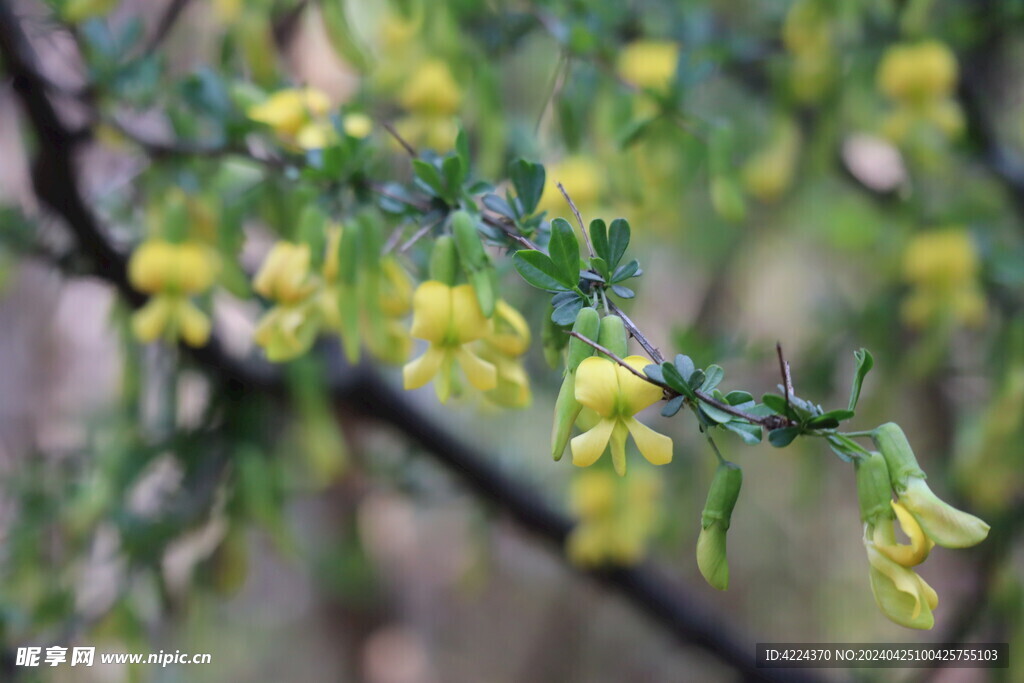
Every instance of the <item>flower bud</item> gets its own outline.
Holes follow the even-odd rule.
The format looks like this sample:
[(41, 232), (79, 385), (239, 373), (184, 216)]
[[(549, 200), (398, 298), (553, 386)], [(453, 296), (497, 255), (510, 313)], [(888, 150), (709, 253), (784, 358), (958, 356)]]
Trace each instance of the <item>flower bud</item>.
[(571, 435), (571, 430), (582, 408), (581, 404), (575, 399), (575, 376), (573, 372), (567, 370), (556, 400), (555, 411), (552, 433), (552, 456), (555, 461), (560, 460)]
[(473, 220), (467, 212), (460, 210), (452, 216), (452, 231), (459, 256), (464, 267), (473, 271), (481, 269), (488, 264), (488, 258)]
[(711, 484), (702, 516), (702, 527), (697, 544), (697, 561), (699, 569), (709, 585), (719, 590), (724, 590), (728, 587), (729, 575), (726, 552), (726, 533), (730, 525), (732, 513), (738, 498), (742, 483), (742, 470), (732, 462), (723, 462), (718, 467)]
[(628, 338), (623, 321), (618, 315), (609, 315), (604, 317), (601, 321), (600, 329), (598, 339), (599, 344), (618, 356), (620, 358), (625, 358), (628, 354)]
[(882, 453), (875, 451), (854, 461), (858, 496), (862, 521), (872, 525), (877, 524), (881, 519), (893, 519), (893, 511), (890, 503), (892, 499), (892, 490), (887, 463)]
[[(595, 342), (599, 336), (601, 321), (598, 313), (594, 308), (588, 307), (580, 311), (573, 326), (573, 331)], [(567, 367), (570, 372), (574, 372), (581, 362), (594, 354), (594, 348), (585, 342), (575, 337), (570, 337), (568, 344), (568, 350)]]
[(451, 287), (455, 285), (458, 269), (458, 256), (455, 243), (452, 237), (445, 235), (436, 239), (432, 252), (429, 266), (430, 278)]
[(960, 548), (973, 546), (985, 539), (990, 528), (983, 520), (950, 506), (935, 495), (925, 481), (925, 474), (918, 464), (911, 447), (900, 427), (894, 423), (887, 423), (877, 428), (872, 436), (885, 458), (891, 478), (900, 502), (914, 517), (929, 538), (939, 545), (952, 548)]

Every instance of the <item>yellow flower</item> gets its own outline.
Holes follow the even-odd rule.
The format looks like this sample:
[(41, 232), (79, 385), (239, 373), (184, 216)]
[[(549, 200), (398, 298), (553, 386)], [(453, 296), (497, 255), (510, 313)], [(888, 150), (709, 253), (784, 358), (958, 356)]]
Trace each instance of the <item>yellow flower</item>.
[(249, 108), (247, 113), (250, 119), (268, 125), (285, 143), (307, 149), (315, 149), (323, 147), (334, 141), (336, 134), (327, 116), (331, 105), (329, 97), (321, 91), (311, 88), (293, 89), (277, 91), (265, 101)]
[(379, 301), (381, 309), (386, 316), (393, 317), (400, 317), (406, 315), (411, 308), (413, 290), (411, 281), (407, 273), (394, 257), (385, 257), (381, 263), (381, 272), (383, 276), (380, 280)]
[(281, 241), (274, 245), (257, 273), (253, 283), (254, 290), (261, 295), (282, 304), (292, 304), (306, 299), (316, 288), (316, 283), (311, 280), (310, 267), (311, 253), (308, 245)]
[(462, 100), (462, 92), (452, 75), (451, 71), (446, 63), (437, 59), (429, 59), (420, 64), (406, 84), (399, 96), (400, 103), (406, 109), (420, 114), (435, 115), (452, 115), (458, 111)]
[[(322, 285), (310, 272), (311, 253), (308, 245), (280, 241), (271, 249), (254, 279), (253, 287), (256, 292), (276, 303), (261, 319), (254, 334), (255, 341), (266, 350), (268, 359), (274, 362), (285, 361), (302, 354), (312, 346), (325, 315), (329, 318), (335, 306), (325, 305), (322, 297), (313, 295), (318, 291), (323, 292)], [(325, 267), (331, 262), (329, 253)]]
[(569, 207), (557, 186), (558, 182), (564, 186), (576, 205), (585, 211), (587, 206), (591, 207), (600, 199), (602, 190), (602, 177), (598, 166), (591, 158), (580, 156), (572, 156), (547, 167), (545, 187), (536, 211), (548, 211), (557, 215), (569, 214)]
[(641, 88), (660, 91), (668, 90), (675, 75), (681, 47), (673, 41), (641, 40), (629, 44), (620, 52), (616, 69), (623, 79)]
[(531, 337), (528, 325), (520, 313), (504, 300), (497, 300), (494, 314), (488, 322), (488, 333), (478, 344), (479, 357), (495, 365), (497, 376), (497, 385), (487, 396), (498, 405), (517, 408), (529, 405), (532, 400), (528, 376), (519, 358), (528, 350)]
[(343, 122), (343, 129), (346, 134), (354, 138), (361, 139), (365, 138), (371, 133), (373, 125), (370, 117), (365, 114), (357, 112), (353, 112), (345, 115)]
[(206, 315), (189, 300), (190, 296), (202, 293), (211, 287), (216, 277), (218, 264), (216, 253), (204, 244), (194, 242), (172, 243), (157, 239), (146, 240), (134, 251), (128, 265), (128, 278), (133, 287), (139, 291), (152, 295), (150, 301), (132, 316), (133, 333), (142, 342), (149, 343), (163, 336), (173, 339), (179, 337), (190, 346), (202, 346), (209, 338), (211, 324)]
[(573, 478), (570, 487), (570, 508), (579, 520), (566, 540), (566, 551), (571, 561), (579, 566), (590, 567), (605, 565), (630, 565), (641, 561), (649, 538), (656, 531), (659, 519), (657, 504), (661, 492), (660, 481), (648, 471), (638, 471), (621, 480), (609, 471), (596, 469), (581, 472)]
[[(396, 129), (401, 137), (417, 147), (425, 147), (440, 152), (450, 151), (454, 147), (458, 132), (458, 124), (452, 116), (447, 115), (425, 114), (414, 113), (398, 120), (395, 125)], [(393, 141), (396, 146), (399, 142)]]
[(480, 310), (473, 287), (467, 284), (451, 287), (439, 281), (426, 281), (417, 288), (413, 298), (413, 321), (410, 333), (413, 337), (430, 342), (427, 351), (417, 359), (409, 362), (403, 369), (404, 389), (420, 388), (436, 377), (435, 391), (442, 404), (451, 396), (454, 366), (456, 360), (474, 388), (487, 392), (497, 386), (496, 366), (481, 359), (468, 348), (469, 343), (479, 340), (486, 332), (488, 322)]
[[(662, 389), (641, 379), (625, 368), (606, 358), (595, 356), (586, 359), (578, 366), (575, 379), (575, 396), (580, 404), (593, 410), (601, 420), (586, 432), (572, 439), (571, 446), (574, 465), (585, 467), (596, 462), (610, 442), (614, 468), (621, 477), (626, 471), (625, 448), (627, 435), (631, 435), (642, 455), (653, 464), (660, 465), (670, 462), (672, 458), (672, 442), (670, 438), (658, 433), (636, 420), (634, 415), (662, 398)], [(642, 357), (633, 355), (624, 360), (629, 366), (641, 371), (650, 362)]]
[(948, 318), (959, 324), (977, 326), (984, 322), (987, 311), (984, 295), (978, 283), (978, 275), (981, 266), (979, 254), (968, 232), (960, 229), (924, 232), (914, 237), (908, 245), (903, 258), (903, 276), (912, 286), (912, 290), (903, 304), (902, 315), (909, 326), (922, 327), (931, 322)]
[(938, 597), (935, 591), (912, 569), (894, 560), (876, 544), (872, 536), (870, 525), (865, 525), (864, 543), (870, 564), (869, 574), (872, 591), (879, 608), (889, 619), (905, 627), (919, 629), (931, 629), (934, 625), (934, 617), (932, 611), (937, 607)]
[(879, 89), (891, 99), (916, 103), (948, 97), (952, 92), (958, 78), (958, 69), (956, 57), (946, 45), (938, 41), (930, 40), (919, 43), (896, 45), (887, 50), (879, 66), (877, 81)]

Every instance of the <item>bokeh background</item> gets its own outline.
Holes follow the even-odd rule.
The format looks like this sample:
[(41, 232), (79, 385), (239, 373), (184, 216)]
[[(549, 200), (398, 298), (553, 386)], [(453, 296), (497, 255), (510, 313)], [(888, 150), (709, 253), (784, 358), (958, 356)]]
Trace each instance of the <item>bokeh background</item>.
[[(165, 219), (167, 196), (183, 192), (192, 222), (212, 231), (244, 280), (308, 199), (296, 174), (246, 184), (259, 165), (187, 146), (268, 145), (237, 103), (287, 86), (308, 85), (327, 93), (334, 109), (371, 117), (366, 174), (382, 181), (409, 181), (408, 158), (379, 122), (390, 122), (415, 148), (449, 151), (461, 124), (471, 139), (476, 176), (504, 187), (508, 163), (519, 156), (546, 164), (549, 182), (541, 202), (551, 215), (570, 215), (552, 181), (563, 182), (586, 218), (627, 216), (644, 273), (628, 313), (660, 349), (726, 368), (725, 389), (777, 391), (776, 341), (783, 345), (799, 394), (827, 407), (845, 407), (857, 347), (875, 354), (853, 429), (900, 422), (938, 494), (989, 521), (992, 536), (976, 549), (937, 551), (921, 573), (941, 595), (934, 632), (911, 632), (885, 620), (871, 598), (852, 468), (812, 438), (778, 449), (722, 436), (719, 445), (746, 473), (729, 536), (730, 589), (722, 594), (704, 584), (693, 558), (700, 516), (715, 460), (692, 419), (649, 416), (648, 423), (675, 440), (675, 462), (656, 471), (634, 455), (630, 465), (662, 482), (645, 555), (666, 584), (753, 642), (1011, 642), (1011, 670), (823, 670), (822, 680), (1020, 680), (1012, 655), (1022, 651), (1024, 484), (1024, 111), (1021, 99), (1024, 4), (1012, 2), (858, 0), (854, 2), (491, 2), (484, 0), (124, 2), (6, 2), (4, 35), (15, 20), (29, 40), (62, 121), (85, 138), (73, 151), (81, 189), (115, 247), (125, 253)], [(132, 340), (125, 302), (95, 259), (84, 258), (62, 217), (41, 202), (30, 171), (38, 140), (6, 53), (0, 67), (0, 630), (6, 680), (103, 681), (501, 681), (736, 680), (740, 674), (696, 644), (683, 644), (636, 606), (574, 568), (563, 548), (524, 529), (400, 433), (330, 400), (323, 378), (334, 342), (285, 367), (285, 396), (224, 384), (182, 349)], [(497, 252), (504, 297), (524, 312), (536, 342), (526, 359), (534, 400), (526, 410), (500, 410), (472, 397), (441, 407), (428, 387), (410, 395), (418, 410), (477, 449), (488, 465), (558, 509), (568, 510), (572, 463), (549, 460), (549, 429), (561, 371), (548, 366), (540, 345), (548, 299), (525, 285)], [(18, 645), (93, 644), (104, 652), (210, 651), (214, 663), (204, 666), (26, 670), (10, 661)], [(209, 298), (215, 330), (231, 358), (259, 357), (251, 336), (263, 304), (227, 282)], [(425, 258), (411, 250), (406, 265), (420, 279)], [(411, 235), (417, 227), (391, 215), (385, 221)], [(172, 151), (139, 140), (188, 141)], [(380, 365), (386, 383), (400, 385), (398, 370)]]

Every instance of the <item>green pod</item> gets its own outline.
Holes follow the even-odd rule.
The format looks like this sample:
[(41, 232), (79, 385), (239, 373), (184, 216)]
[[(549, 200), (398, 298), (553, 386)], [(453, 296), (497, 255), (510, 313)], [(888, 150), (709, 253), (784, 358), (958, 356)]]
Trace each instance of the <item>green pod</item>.
[(723, 530), (727, 530), (730, 526), (732, 513), (738, 499), (742, 483), (742, 471), (740, 467), (731, 462), (726, 461), (719, 464), (712, 481), (702, 514), (702, 528), (706, 529), (717, 521)]
[[(601, 325), (600, 315), (593, 307), (587, 307), (580, 310), (573, 326), (573, 331), (593, 341), (598, 341)], [(567, 367), (569, 372), (574, 372), (581, 362), (594, 354), (595, 349), (585, 342), (575, 337), (569, 337)]]
[(566, 371), (555, 405), (555, 413), (552, 432), (552, 456), (555, 461), (560, 460), (570, 438), (572, 428), (582, 408), (581, 404), (575, 399), (574, 372)]
[(628, 353), (628, 338), (623, 321), (618, 315), (607, 315), (601, 320), (600, 331), (598, 340), (600, 345), (604, 347), (621, 358), (625, 358)]
[(892, 496), (892, 490), (888, 467), (885, 458), (881, 453), (874, 451), (869, 455), (856, 458), (854, 462), (856, 475), (857, 491), (862, 521), (875, 525), (881, 519), (893, 519), (894, 515), (890, 503)]
[(445, 235), (436, 239), (431, 255), (429, 269), (431, 279), (453, 287), (456, 283), (459, 261), (455, 241), (449, 236)]
[(888, 467), (890, 478), (899, 492), (905, 489), (909, 478), (914, 477), (925, 479), (926, 475), (919, 465), (911, 447), (903, 431), (898, 424), (890, 422), (876, 428), (872, 434), (872, 439), (884, 457)]
[(496, 273), (493, 267), (488, 266), (480, 270), (471, 271), (468, 275), (469, 282), (473, 285), (477, 300), (480, 307), (481, 311), (486, 318), (491, 318), (494, 313), (497, 298)]
[(467, 212), (461, 210), (454, 213), (452, 219), (452, 231), (459, 256), (463, 266), (468, 271), (474, 271), (482, 269), (488, 265), (489, 261), (481, 240), (480, 235), (472, 218)]

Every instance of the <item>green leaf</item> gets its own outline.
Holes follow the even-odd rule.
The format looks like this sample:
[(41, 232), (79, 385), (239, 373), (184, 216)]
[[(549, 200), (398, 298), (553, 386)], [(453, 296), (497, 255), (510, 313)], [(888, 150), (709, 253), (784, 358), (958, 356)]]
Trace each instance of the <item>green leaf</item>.
[(771, 445), (777, 448), (782, 448), (789, 445), (800, 433), (800, 427), (791, 426), (772, 430), (769, 434), (769, 441)]
[(509, 175), (518, 197), (522, 206), (524, 216), (531, 215), (537, 207), (543, 192), (546, 176), (545, 168), (540, 164), (529, 162), (523, 159), (519, 159), (511, 163), (509, 170)]
[(536, 250), (519, 250), (512, 256), (513, 265), (522, 278), (529, 284), (540, 289), (553, 292), (561, 292), (570, 290), (578, 283), (575, 281), (569, 284), (564, 281), (563, 274), (546, 254)]
[(456, 155), (445, 158), (442, 164), (442, 169), (447, 187), (446, 198), (453, 202), (458, 198), (462, 184), (465, 179), (466, 174), (466, 170), (460, 157)]
[(666, 383), (664, 377), (662, 366), (657, 364), (650, 364), (645, 366), (643, 370), (646, 375), (657, 383), (664, 384)]
[(607, 281), (609, 277), (607, 262), (601, 256), (595, 256), (590, 259), (591, 268), (599, 273), (603, 281)]
[(470, 168), (471, 162), (470, 152), (468, 138), (465, 129), (460, 127), (456, 140), (455, 148), (459, 158), (461, 159), (463, 167), (468, 170)]
[(689, 380), (695, 370), (695, 366), (691, 358), (682, 354), (678, 354), (674, 360), (675, 367), (682, 378)]
[(678, 370), (673, 364), (665, 362), (661, 367), (663, 380), (665, 384), (679, 394), (691, 398), (695, 397), (692, 387), (683, 379)]
[(620, 285), (613, 285), (612, 290), (615, 294), (621, 298), (625, 299), (629, 299), (634, 298), (635, 292), (631, 289), (627, 287)]
[(717, 387), (724, 377), (724, 370), (718, 365), (713, 364), (704, 369), (705, 379), (701, 386), (701, 391), (708, 393)]
[(775, 413), (780, 415), (787, 416), (792, 412), (787, 410), (786, 402), (784, 397), (774, 394), (767, 393), (762, 396), (762, 403)]
[(761, 426), (738, 421), (731, 421), (722, 424), (721, 426), (740, 436), (743, 441), (751, 446), (760, 443), (762, 439), (762, 430)]
[(827, 412), (813, 418), (806, 423), (807, 428), (816, 429), (829, 429), (838, 427), (840, 422), (852, 418), (855, 414), (853, 410), (839, 409)]
[(693, 372), (688, 381), (689, 386), (695, 390), (698, 390), (704, 383), (706, 379), (706, 376), (703, 370), (698, 369)]
[(573, 287), (579, 282), (580, 272), (579, 245), (572, 226), (565, 219), (557, 218), (551, 222), (551, 239), (549, 245), (549, 252), (551, 260), (564, 276), (563, 282), (567, 283), (571, 282)]
[(630, 227), (628, 222), (624, 219), (619, 218), (612, 221), (609, 231), (609, 252), (606, 258), (610, 268), (614, 269), (618, 266), (619, 262), (625, 253), (630, 241)]
[(679, 411), (685, 398), (682, 394), (667, 401), (663, 407), (661, 413), (665, 417), (672, 417)]
[(589, 231), (592, 245), (597, 256), (607, 262), (609, 258), (609, 247), (607, 230), (605, 222), (601, 219), (595, 219), (590, 222)]
[(552, 321), (559, 325), (566, 326), (574, 323), (579, 313), (587, 302), (582, 298), (577, 296), (554, 308), (551, 317)]
[(734, 406), (753, 401), (753, 397), (749, 392), (743, 391), (732, 391), (725, 395), (725, 401)]
[(856, 366), (854, 379), (852, 385), (848, 406), (851, 411), (855, 409), (859, 400), (862, 384), (866, 376), (873, 366), (873, 356), (866, 348), (862, 348), (854, 352), (857, 365)]
[[(717, 423), (726, 423), (736, 418), (736, 417), (721, 410), (713, 405), (705, 401), (700, 401), (700, 407), (711, 420)], [(723, 400), (717, 396), (715, 398)]]
[(434, 165), (426, 161), (419, 159), (413, 159), (412, 164), (416, 177), (436, 196), (441, 197), (445, 197), (445, 184), (439, 171)]
[(636, 275), (640, 269), (638, 260), (633, 259), (627, 263), (616, 268), (609, 281), (613, 284), (622, 282)]

